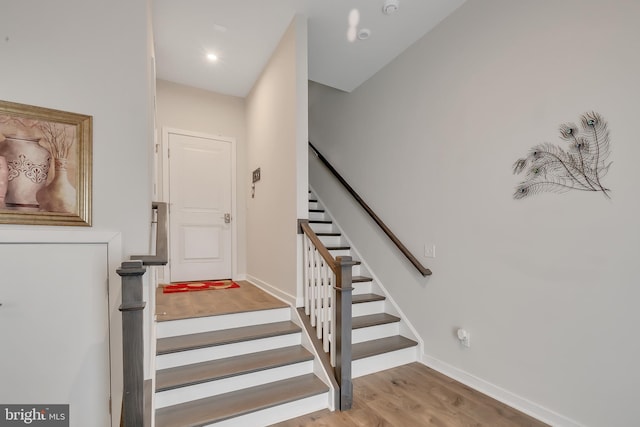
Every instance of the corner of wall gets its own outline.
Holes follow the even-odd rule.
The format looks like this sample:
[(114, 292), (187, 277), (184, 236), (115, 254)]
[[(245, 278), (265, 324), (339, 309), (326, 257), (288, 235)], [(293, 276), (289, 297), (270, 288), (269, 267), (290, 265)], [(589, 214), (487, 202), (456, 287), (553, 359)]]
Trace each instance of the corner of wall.
[(422, 353), (420, 362), (426, 366), (499, 401), (552, 426), (559, 427), (586, 427), (579, 423), (509, 391), (440, 360), (425, 353)]

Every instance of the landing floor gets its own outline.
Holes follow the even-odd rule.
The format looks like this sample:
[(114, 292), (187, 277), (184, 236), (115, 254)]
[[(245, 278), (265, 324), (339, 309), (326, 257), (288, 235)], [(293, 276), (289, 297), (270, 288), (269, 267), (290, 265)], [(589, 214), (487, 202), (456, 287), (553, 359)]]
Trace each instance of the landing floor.
[(164, 294), (160, 286), (156, 292), (156, 313), (157, 321), (163, 321), (206, 316), (236, 313), (249, 311), (288, 307), (286, 303), (274, 297), (247, 281), (237, 281), (241, 288), (197, 291)]
[(353, 379), (354, 399), (353, 408), (349, 411), (340, 412), (320, 411), (277, 424), (271, 427), (361, 427), (368, 426), (393, 427), (397, 426), (408, 427), (436, 426), (447, 427), (477, 426), (498, 427), (542, 427), (547, 425), (447, 377), (419, 363), (406, 365)]

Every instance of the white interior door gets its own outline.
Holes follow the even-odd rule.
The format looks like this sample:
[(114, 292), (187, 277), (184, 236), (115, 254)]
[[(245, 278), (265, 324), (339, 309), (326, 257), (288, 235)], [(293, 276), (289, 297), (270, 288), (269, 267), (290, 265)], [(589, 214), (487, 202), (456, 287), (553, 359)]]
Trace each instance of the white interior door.
[(170, 272), (171, 282), (232, 278), (232, 235), (231, 231), (232, 199), (232, 144), (230, 140), (168, 132), (169, 158), (170, 243)]

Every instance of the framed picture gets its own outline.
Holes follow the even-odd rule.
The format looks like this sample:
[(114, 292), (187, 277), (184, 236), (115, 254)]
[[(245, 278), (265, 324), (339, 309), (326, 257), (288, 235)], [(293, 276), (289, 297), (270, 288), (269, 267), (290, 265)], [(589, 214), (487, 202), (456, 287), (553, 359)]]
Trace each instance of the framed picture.
[(92, 117), (85, 115), (4, 101), (0, 101), (0, 223), (11, 224), (61, 225), (70, 226), (91, 226), (92, 172)]

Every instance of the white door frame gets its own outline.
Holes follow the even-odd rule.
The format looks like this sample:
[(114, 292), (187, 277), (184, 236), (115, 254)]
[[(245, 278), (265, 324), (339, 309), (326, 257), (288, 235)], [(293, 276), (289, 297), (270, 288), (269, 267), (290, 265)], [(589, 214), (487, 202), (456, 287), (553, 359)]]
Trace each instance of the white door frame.
[[(162, 149), (161, 164), (157, 169), (161, 175), (160, 180), (162, 189), (157, 193), (162, 195), (162, 201), (169, 203), (169, 135), (174, 134), (218, 140), (231, 143), (231, 237), (232, 279), (237, 280), (237, 222), (236, 218), (237, 206), (236, 195), (237, 191), (236, 166), (236, 139), (232, 137), (203, 133), (168, 127), (162, 127)], [(171, 259), (168, 265), (164, 267), (163, 276), (165, 281), (170, 279), (170, 265)], [(169, 221), (171, 221), (171, 207), (169, 204)], [(172, 243), (168, 236), (169, 240), (168, 244), (170, 249)]]

